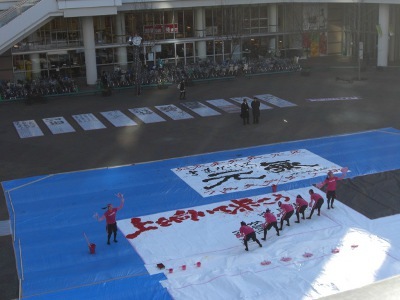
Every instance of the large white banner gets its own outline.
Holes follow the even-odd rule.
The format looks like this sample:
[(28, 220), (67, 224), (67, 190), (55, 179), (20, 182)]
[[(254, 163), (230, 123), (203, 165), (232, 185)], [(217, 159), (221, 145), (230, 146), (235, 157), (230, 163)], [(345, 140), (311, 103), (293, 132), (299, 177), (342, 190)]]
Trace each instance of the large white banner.
[[(260, 195), (189, 208), (159, 213), (151, 215), (131, 218), (118, 221), (118, 227), (143, 259), (150, 273), (157, 272), (155, 265), (160, 262), (166, 262), (183, 258), (187, 260), (191, 257), (201, 256), (229, 249), (230, 252), (244, 251), (243, 238), (239, 236), (240, 222), (244, 221), (254, 229), (258, 238), (262, 238), (265, 220), (263, 215), (268, 207), (276, 215), (279, 227), (281, 212), (277, 203), (279, 201), (290, 204), (294, 202), (297, 194), (301, 194), (305, 200), (309, 200), (308, 187), (289, 192), (285, 191)], [(327, 218), (318, 218), (319, 228), (328, 228), (337, 226), (337, 223)], [(269, 239), (276, 239), (276, 232), (273, 228), (268, 234)], [(302, 232), (311, 232), (315, 229), (307, 226), (302, 228)], [(291, 219), (293, 225), (295, 214)], [(288, 228), (285, 221), (284, 227)], [(258, 248), (257, 245), (250, 248)]]
[(183, 167), (172, 169), (173, 172), (201, 195), (205, 197), (260, 188), (290, 182), (316, 177), (327, 174), (328, 170), (335, 172), (340, 172), (341, 166), (340, 166), (304, 149), (298, 149), (290, 151), (239, 158)]
[[(147, 264), (152, 264), (182, 257), (186, 257), (206, 252), (211, 252), (241, 245), (242, 239), (236, 236), (239, 232), (240, 222), (245, 221), (256, 230), (258, 235), (264, 231), (262, 225), (265, 221), (263, 215), (267, 206), (273, 211), (277, 212), (277, 201), (290, 201), (290, 194), (283, 192), (273, 195), (271, 194), (241, 199), (236, 199), (219, 203), (160, 213), (118, 221), (118, 227)], [(185, 247), (191, 245), (196, 247)]]

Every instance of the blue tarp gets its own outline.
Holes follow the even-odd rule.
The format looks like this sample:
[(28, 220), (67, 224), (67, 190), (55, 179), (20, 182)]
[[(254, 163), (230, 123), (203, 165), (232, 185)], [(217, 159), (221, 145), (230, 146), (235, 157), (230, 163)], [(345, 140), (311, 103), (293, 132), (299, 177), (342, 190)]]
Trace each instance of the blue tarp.
[[(109, 298), (114, 297), (118, 299), (170, 299), (168, 292), (158, 283), (165, 278), (163, 274), (149, 276), (141, 258), (124, 238), (119, 234), (119, 244), (106, 245), (105, 223), (99, 223), (92, 217), (95, 212), (102, 213), (101, 208), (110, 202), (118, 207), (119, 201), (115, 195), (119, 192), (124, 193), (126, 201), (125, 206), (118, 214), (118, 219), (123, 219), (224, 201), (234, 198), (257, 195), (266, 192), (270, 192), (270, 188), (254, 189), (204, 198), (172, 172), (173, 168), (243, 157), (300, 149), (305, 149), (341, 166), (348, 166), (350, 170), (348, 177), (356, 177), (400, 168), (400, 131), (392, 128), (386, 128), (365, 132), (232, 150), (134, 165), (26, 178), (2, 183), (6, 196), (11, 219), (16, 221), (15, 228), (17, 259), (19, 260), (19, 241), (21, 246), (22, 264), (18, 263), (19, 274), (23, 278), (22, 285), (23, 297), (37, 299), (74, 299)], [(288, 183), (278, 186), (282, 190), (300, 188), (321, 181), (322, 177)], [(85, 232), (92, 243), (96, 243), (96, 254), (90, 254), (83, 233)]]

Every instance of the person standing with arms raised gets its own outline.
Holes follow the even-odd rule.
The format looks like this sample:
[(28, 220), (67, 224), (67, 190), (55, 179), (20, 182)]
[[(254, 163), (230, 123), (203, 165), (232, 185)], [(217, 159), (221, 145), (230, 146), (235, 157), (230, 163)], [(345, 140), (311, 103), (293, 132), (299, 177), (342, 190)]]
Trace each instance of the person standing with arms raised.
[(333, 205), (334, 201), (336, 198), (336, 191), (337, 181), (341, 180), (346, 176), (348, 169), (347, 167), (341, 169), (342, 173), (342, 177), (338, 177), (334, 176), (333, 172), (331, 171), (328, 172), (328, 175), (325, 180), (321, 183), (316, 186), (321, 189), (324, 185), (327, 185), (326, 195), (328, 204), (328, 209), (332, 208), (333, 209), (334, 209)]
[(107, 244), (110, 245), (110, 239), (112, 234), (114, 234), (114, 242), (116, 243), (118, 242), (116, 238), (117, 234), (117, 228), (116, 217), (117, 211), (121, 210), (123, 208), (124, 204), (124, 198), (123, 194), (119, 193), (118, 192), (117, 196), (121, 201), (120, 206), (116, 208), (114, 208), (112, 204), (106, 204), (108, 205), (102, 209), (107, 209), (107, 211), (100, 217), (96, 212), (95, 216), (99, 222), (100, 222), (105, 219), (106, 219), (106, 229), (108, 236), (107, 240)]

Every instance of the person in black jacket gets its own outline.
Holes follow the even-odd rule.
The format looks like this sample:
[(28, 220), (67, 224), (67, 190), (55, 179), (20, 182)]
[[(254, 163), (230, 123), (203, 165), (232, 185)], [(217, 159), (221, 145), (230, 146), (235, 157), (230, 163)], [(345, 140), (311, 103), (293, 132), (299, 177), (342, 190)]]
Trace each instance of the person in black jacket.
[(243, 99), (243, 101), (241, 105), (241, 117), (243, 120), (243, 125), (249, 124), (249, 106), (246, 99)]
[(185, 82), (182, 80), (179, 84), (180, 96), (179, 100), (180, 98), (180, 100), (185, 99), (186, 90), (185, 89)]
[(260, 111), (260, 101), (256, 98), (254, 97), (252, 102), (251, 103), (253, 119), (253, 124), (255, 124), (259, 123)]

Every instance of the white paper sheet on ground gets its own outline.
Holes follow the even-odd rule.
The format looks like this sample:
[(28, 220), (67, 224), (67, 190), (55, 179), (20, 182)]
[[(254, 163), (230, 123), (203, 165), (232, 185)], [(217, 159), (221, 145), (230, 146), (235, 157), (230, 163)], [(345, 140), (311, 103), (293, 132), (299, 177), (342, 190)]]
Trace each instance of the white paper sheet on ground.
[(342, 167), (327, 160), (305, 149), (297, 149), (295, 150), (282, 152), (248, 157), (243, 157), (224, 161), (220, 161), (183, 167), (172, 169), (173, 172), (183, 180), (191, 187), (204, 197), (270, 186), (274, 184), (279, 184), (301, 180), (320, 176), (326, 174), (329, 169), (335, 173), (339, 171)]
[(66, 133), (75, 132), (75, 129), (68, 123), (64, 117), (53, 117), (51, 118), (44, 118), (43, 120), (49, 129), (53, 134), (59, 134)]
[(206, 102), (228, 113), (239, 113), (241, 110), (239, 106), (229, 102), (224, 99), (215, 99), (213, 100), (207, 100)]
[(297, 105), (291, 102), (280, 98), (270, 94), (264, 94), (262, 95), (255, 95), (255, 97), (262, 101), (264, 101), (268, 103), (276, 106), (281, 108), (286, 107), (288, 107), (297, 106)]
[(119, 110), (116, 110), (114, 111), (101, 112), (102, 115), (111, 123), (116, 127), (134, 126), (138, 124)]
[(26, 120), (22, 121), (14, 121), (13, 123), (15, 128), (16, 128), (18, 135), (19, 133), (20, 138), (27, 138), (32, 137), (43, 136), (44, 135), (42, 131), (38, 125), (37, 124), (35, 120)]
[(103, 129), (107, 127), (100, 121), (99, 121), (97, 117), (96, 117), (91, 113), (87, 114), (72, 115), (72, 116), (79, 125), (85, 130), (92, 130)]
[[(289, 203), (294, 201), (293, 195), (301, 194), (307, 201), (308, 189), (312, 188), (319, 193), (324, 193), (312, 187), (307, 187), (300, 189), (280, 192), (274, 195), (267, 194), (244, 199), (240, 199), (185, 209), (118, 221), (118, 227), (127, 236), (129, 241), (143, 259), (150, 273), (164, 272), (167, 277), (162, 283), (174, 299), (221, 299), (265, 299), (266, 295), (272, 299), (282, 299), (283, 288), (288, 287), (284, 291), (285, 299), (314, 299), (347, 290), (356, 288), (399, 273), (400, 261), (388, 253), (391, 247), (388, 241), (380, 238), (367, 230), (371, 221), (336, 200), (335, 210), (327, 210), (323, 207), (321, 217), (314, 214), (312, 220), (301, 220), (301, 224), (294, 224), (295, 216), (291, 218), (291, 227), (285, 226), (279, 237), (275, 235), (275, 229), (269, 231), (262, 248), (253, 242), (249, 242), (249, 252), (244, 251), (244, 247), (235, 236), (242, 220), (251, 224), (264, 221), (261, 215), (266, 207), (271, 207), (274, 212), (277, 208), (276, 201), (290, 197)], [(159, 271), (156, 267), (156, 263), (163, 263), (167, 268)], [(261, 238), (259, 231), (256, 226), (257, 237)], [(195, 264), (201, 262), (200, 268)], [(187, 270), (181, 269), (184, 264)]]
[(171, 104), (171, 105), (154, 106), (156, 107), (156, 108), (169, 117), (174, 120), (178, 120), (194, 118), (192, 116), (176, 106)]
[(144, 107), (140, 108), (133, 108), (128, 110), (132, 113), (142, 121), (145, 123), (154, 123), (166, 121), (166, 120), (147, 107)]
[[(248, 103), (248, 104), (251, 108), (251, 104), (253, 100), (253, 99), (249, 97), (235, 97), (230, 99), (240, 104), (242, 104), (243, 100), (246, 99)], [(273, 107), (267, 105), (261, 102), (260, 103), (260, 110), (274, 109), (273, 108)]]
[(191, 110), (197, 114), (203, 117), (211, 116), (220, 115), (220, 113), (201, 103), (201, 102), (196, 101), (192, 101), (190, 102), (185, 102), (181, 103), (181, 105)]
[(323, 98), (312, 98), (306, 99), (307, 101), (316, 102), (334, 101), (342, 101), (355, 100), (359, 100), (363, 98), (356, 96), (351, 96), (349, 97), (341, 97)]

